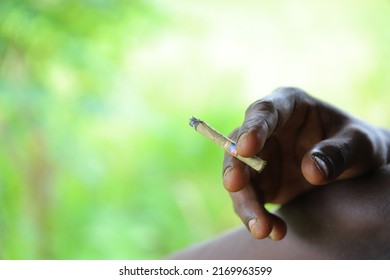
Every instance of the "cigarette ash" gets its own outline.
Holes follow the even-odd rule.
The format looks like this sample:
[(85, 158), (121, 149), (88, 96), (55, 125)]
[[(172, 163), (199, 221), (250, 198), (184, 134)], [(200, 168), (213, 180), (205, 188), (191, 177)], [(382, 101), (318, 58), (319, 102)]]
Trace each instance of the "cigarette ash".
[(198, 119), (194, 117), (191, 117), (189, 121), (189, 125), (196, 129), (196, 128), (201, 121)]

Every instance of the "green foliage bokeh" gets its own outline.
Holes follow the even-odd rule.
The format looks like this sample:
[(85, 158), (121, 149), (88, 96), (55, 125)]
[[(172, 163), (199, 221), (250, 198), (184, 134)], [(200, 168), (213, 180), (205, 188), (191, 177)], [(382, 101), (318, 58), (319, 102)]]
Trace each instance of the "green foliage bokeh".
[(0, 259), (152, 259), (161, 258), (178, 249), (207, 238), (240, 224), (221, 182), (222, 151), (193, 131), (188, 125), (188, 119), (194, 114), (226, 134), (239, 125), (249, 104), (280, 86), (291, 85), (301, 87), (316, 96), (380, 126), (389, 126), (390, 120), (387, 110), (390, 98), (386, 93), (389, 87), (390, 3), (386, 1), (254, 1), (195, 1), (89, 0), (81, 1), (47, 0), (23, 1), (1, 0), (0, 5)]

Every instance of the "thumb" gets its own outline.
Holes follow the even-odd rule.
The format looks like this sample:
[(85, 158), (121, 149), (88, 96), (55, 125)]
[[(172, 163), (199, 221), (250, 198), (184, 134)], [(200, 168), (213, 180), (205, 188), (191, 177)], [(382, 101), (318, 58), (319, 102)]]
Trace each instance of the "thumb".
[[(313, 185), (323, 185), (335, 179), (352, 166), (356, 160), (357, 149), (367, 141), (361, 141), (362, 138), (353, 136), (353, 135), (349, 133), (344, 135), (336, 135), (333, 137), (322, 141), (315, 145), (311, 150), (307, 152), (302, 160), (301, 167), (302, 172), (306, 180)], [(358, 175), (354, 172), (350, 172), (348, 177), (352, 177)], [(360, 150), (367, 150), (367, 146)]]

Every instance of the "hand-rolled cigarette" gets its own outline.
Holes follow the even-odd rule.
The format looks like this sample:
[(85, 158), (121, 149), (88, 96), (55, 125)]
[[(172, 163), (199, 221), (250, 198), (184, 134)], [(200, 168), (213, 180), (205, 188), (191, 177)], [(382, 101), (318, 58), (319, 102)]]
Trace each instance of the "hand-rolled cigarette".
[(222, 148), (227, 152), (238, 159), (251, 167), (257, 171), (261, 173), (267, 162), (258, 157), (251, 157), (249, 158), (240, 156), (237, 152), (236, 143), (213, 128), (203, 121), (196, 118), (192, 117), (189, 122), (190, 126), (194, 127), (196, 131), (203, 135), (210, 140), (215, 143)]

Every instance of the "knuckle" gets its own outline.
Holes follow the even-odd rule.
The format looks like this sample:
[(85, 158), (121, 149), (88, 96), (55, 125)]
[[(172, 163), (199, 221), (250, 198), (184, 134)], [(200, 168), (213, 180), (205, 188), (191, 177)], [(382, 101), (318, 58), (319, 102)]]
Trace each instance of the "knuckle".
[(247, 108), (246, 112), (246, 116), (250, 116), (253, 117), (259, 114), (270, 113), (274, 113), (276, 109), (272, 101), (264, 99), (261, 99), (253, 103)]
[(356, 140), (354, 141), (358, 147), (359, 146), (366, 148), (365, 149), (365, 150), (369, 150), (370, 152), (374, 150), (374, 141), (372, 141), (371, 137), (372, 133), (364, 128), (364, 127), (357, 125), (350, 125), (348, 128), (348, 133), (350, 138)]
[(246, 197), (245, 199), (232, 195), (231, 196), (231, 197), (233, 201), (233, 207), (235, 212), (242, 220), (247, 222), (247, 221), (253, 217), (253, 213), (254, 211), (253, 209), (257, 208), (257, 203), (254, 199)]
[(234, 211), (241, 219), (245, 220), (247, 216), (246, 213), (248, 211), (244, 211), (246, 210), (246, 206), (245, 202), (241, 201), (237, 202), (238, 201), (234, 201), (233, 205)]
[(280, 115), (278, 111), (278, 107), (280, 107), (281, 100), (286, 100), (292, 104), (298, 101), (301, 104), (312, 104), (312, 97), (303, 90), (299, 88), (295, 87), (281, 87), (273, 91), (270, 95), (256, 101), (249, 106), (246, 111), (246, 115), (247, 119), (251, 119), (260, 116), (265, 116), (277, 114)]
[(283, 121), (282, 119), (282, 115), (277, 108), (274, 101), (263, 99), (252, 104), (248, 109), (246, 113), (245, 124), (246, 128), (251, 127), (262, 127), (267, 129), (267, 131), (272, 131), (279, 126), (279, 123)]
[(303, 90), (297, 87), (279, 87), (272, 93), (275, 94), (279, 94), (288, 97), (296, 97), (294, 98), (300, 97), (307, 98), (309, 95)]

